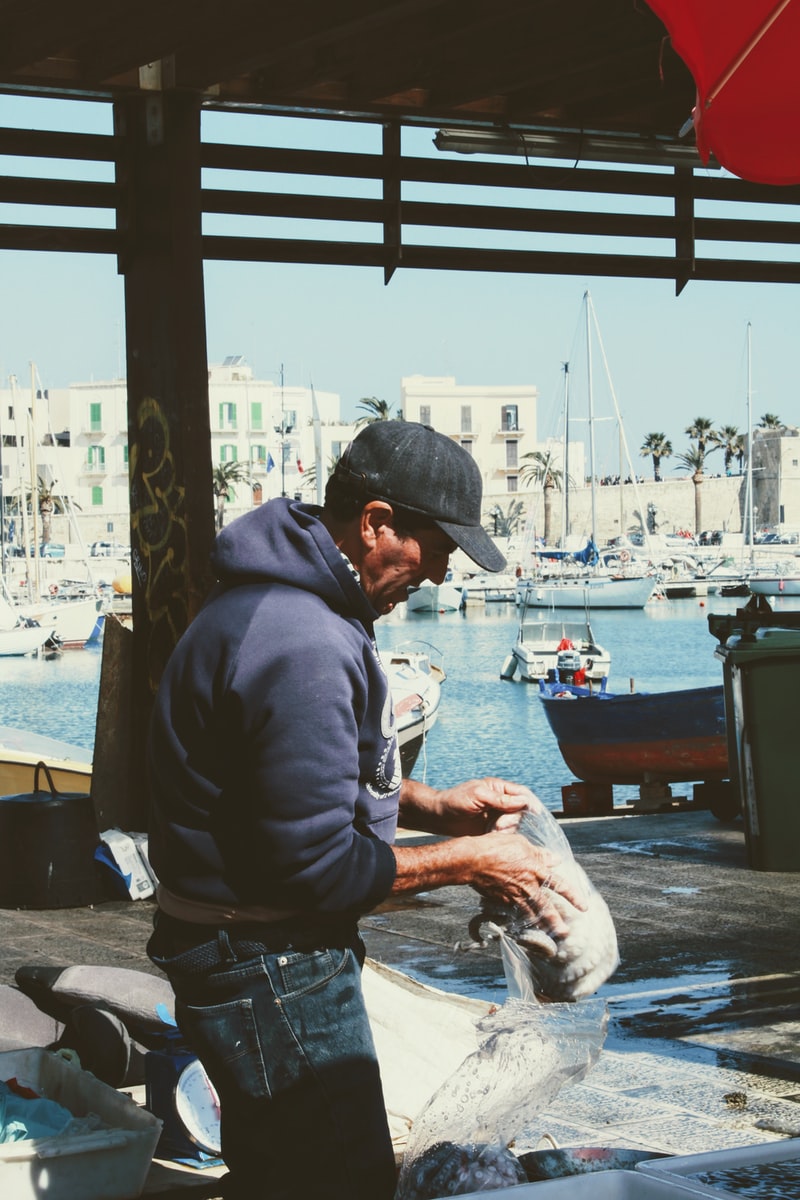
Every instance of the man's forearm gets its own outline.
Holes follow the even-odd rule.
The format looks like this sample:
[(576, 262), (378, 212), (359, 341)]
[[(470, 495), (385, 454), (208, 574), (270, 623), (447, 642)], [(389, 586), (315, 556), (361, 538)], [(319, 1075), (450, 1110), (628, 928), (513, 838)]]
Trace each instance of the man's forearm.
[(441, 818), (437, 803), (438, 792), (427, 785), (413, 779), (404, 779), (401, 788), (398, 819), (400, 826), (407, 829), (414, 829), (426, 832), (436, 832), (440, 830)]
[(456, 838), (440, 842), (417, 846), (393, 845), (397, 868), (392, 893), (427, 890), (447, 886), (471, 884), (475, 850), (470, 838)]

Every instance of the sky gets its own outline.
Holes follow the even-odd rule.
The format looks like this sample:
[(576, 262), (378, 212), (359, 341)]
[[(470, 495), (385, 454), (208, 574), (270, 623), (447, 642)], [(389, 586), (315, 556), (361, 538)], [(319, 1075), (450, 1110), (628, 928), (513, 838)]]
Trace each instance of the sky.
[[(452, 376), (461, 385), (535, 385), (539, 393), (537, 433), (540, 440), (563, 435), (564, 363), (570, 362), (571, 437), (578, 437), (589, 406), (584, 297), (588, 290), (603, 348), (594, 343), (593, 408), (598, 436), (598, 473), (619, 470), (619, 438), (612, 420), (615, 398), (634, 471), (649, 476), (653, 465), (638, 454), (647, 433), (662, 432), (673, 443), (674, 457), (662, 465), (663, 474), (682, 471), (677, 456), (690, 447), (685, 428), (698, 416), (746, 430), (749, 410), (755, 423), (767, 411), (799, 425), (798, 348), (800, 289), (790, 285), (690, 282), (679, 297), (669, 281), (398, 270), (387, 287), (380, 269), (211, 262), (205, 272), (208, 356), (212, 364), (231, 354), (244, 354), (258, 378), (278, 379), (340, 394), (344, 418), (359, 416), (358, 400), (374, 396), (398, 406), (402, 377), (418, 374)], [(124, 291), (113, 257), (0, 251), (0, 387), (12, 372), (25, 387), (33, 362), (45, 387), (124, 375)], [(379, 150), (379, 131), (332, 123), (211, 114), (203, 118), (206, 139), (290, 145), (298, 137), (318, 145), (321, 126), (329, 148)], [(0, 96), (0, 125), (110, 132), (110, 106)], [(42, 164), (0, 157), (0, 172), (41, 174)], [(206, 232), (250, 232), (244, 223), (232, 229), (233, 218), (209, 217)], [(404, 152), (431, 153), (432, 131), (418, 131)], [(0, 206), (0, 221), (29, 220), (8, 204)], [(74, 176), (76, 164), (50, 164), (47, 172)], [(42, 209), (42, 223), (74, 220)], [(748, 325), (752, 350), (748, 402)], [(101, 225), (109, 216), (92, 214)]]

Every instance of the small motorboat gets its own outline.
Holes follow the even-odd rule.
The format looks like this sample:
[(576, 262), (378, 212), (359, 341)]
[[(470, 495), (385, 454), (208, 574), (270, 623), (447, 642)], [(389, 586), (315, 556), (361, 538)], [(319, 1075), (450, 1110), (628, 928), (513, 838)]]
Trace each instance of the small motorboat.
[(580, 684), (588, 680), (598, 683), (609, 675), (611, 661), (610, 653), (596, 641), (588, 619), (583, 622), (542, 619), (544, 615), (535, 610), (530, 613), (526, 608), (519, 623), (516, 640), (511, 653), (504, 663), (500, 677), (510, 680), (518, 670), (522, 681), (533, 682), (557, 677), (563, 680)]

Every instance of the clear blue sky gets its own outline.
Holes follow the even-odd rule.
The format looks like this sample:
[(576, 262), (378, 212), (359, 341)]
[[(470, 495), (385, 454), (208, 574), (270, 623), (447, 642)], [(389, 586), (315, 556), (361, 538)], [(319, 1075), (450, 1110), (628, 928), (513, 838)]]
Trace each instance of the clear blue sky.
[[(205, 268), (209, 361), (220, 362), (227, 354), (244, 354), (260, 378), (277, 378), (282, 364), (287, 384), (308, 384), (341, 394), (344, 417), (353, 416), (360, 397), (375, 396), (397, 405), (403, 375), (453, 375), (459, 384), (535, 384), (540, 392), (538, 437), (560, 436), (564, 361), (571, 361), (573, 415), (586, 405), (586, 360), (581, 297), (589, 288), (635, 468), (648, 476), (652, 468), (637, 452), (647, 432), (664, 432), (678, 454), (689, 447), (684, 429), (697, 415), (747, 428), (746, 328), (752, 326), (752, 408), (754, 419), (774, 411), (787, 423), (800, 424), (798, 385), (798, 325), (800, 289), (789, 285), (690, 283), (679, 298), (670, 282), (444, 272), (397, 272), (387, 288), (379, 269), (212, 263)], [(122, 283), (113, 258), (0, 251), (0, 379), (5, 387), (12, 372), (26, 385), (33, 360), (46, 387), (117, 376), (124, 368)], [(273, 122), (261, 117), (204, 117), (204, 137), (240, 141), (306, 138), (318, 145), (321, 125), (330, 148), (379, 149), (377, 128), (356, 129), (337, 123)], [(109, 107), (0, 97), (0, 124), (110, 131)], [(595, 415), (613, 412), (599, 354), (595, 346)], [(9, 174), (40, 173), (40, 164), (4, 158), (0, 168)], [(616, 434), (607, 451), (600, 436), (598, 470), (615, 470)], [(428, 153), (432, 134), (423, 131), (406, 151)], [(228, 217), (206, 225), (209, 233), (227, 229)], [(75, 164), (51, 164), (48, 170), (74, 174)], [(8, 205), (0, 207), (3, 221), (22, 218)], [(44, 224), (60, 219), (51, 209), (42, 211)], [(663, 465), (671, 476), (675, 458)]]

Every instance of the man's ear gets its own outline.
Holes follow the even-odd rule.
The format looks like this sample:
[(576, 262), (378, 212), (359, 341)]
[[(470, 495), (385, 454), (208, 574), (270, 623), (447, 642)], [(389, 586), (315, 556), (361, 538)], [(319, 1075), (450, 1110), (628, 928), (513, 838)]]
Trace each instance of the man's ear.
[(371, 500), (362, 508), (360, 530), (362, 539), (366, 545), (372, 547), (376, 543), (381, 532), (386, 526), (391, 524), (394, 515), (392, 507), (388, 502), (380, 500)]

